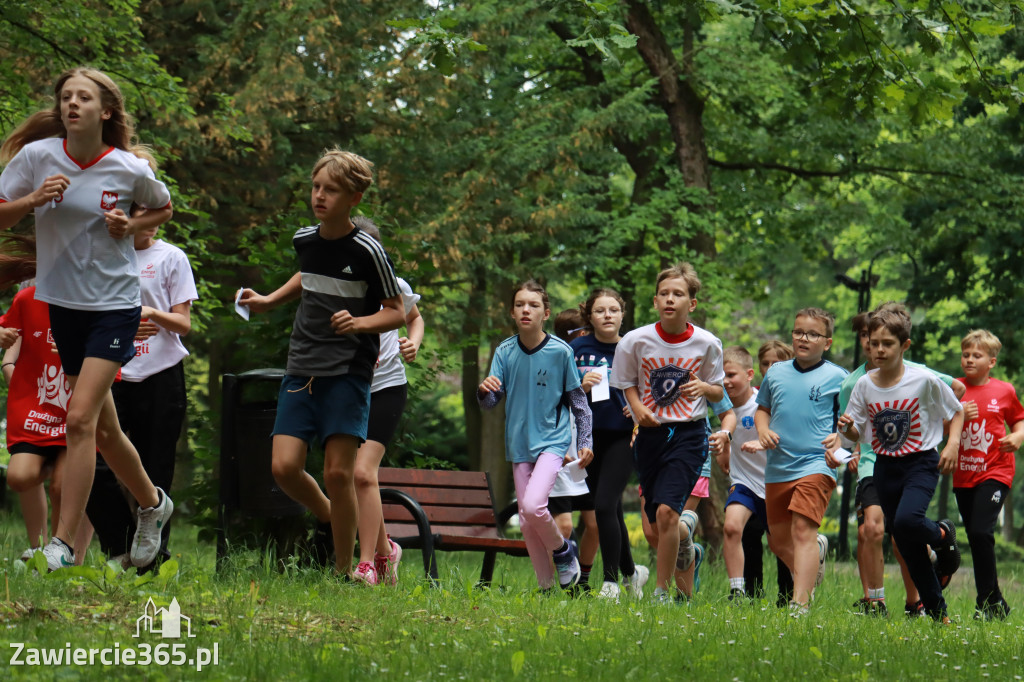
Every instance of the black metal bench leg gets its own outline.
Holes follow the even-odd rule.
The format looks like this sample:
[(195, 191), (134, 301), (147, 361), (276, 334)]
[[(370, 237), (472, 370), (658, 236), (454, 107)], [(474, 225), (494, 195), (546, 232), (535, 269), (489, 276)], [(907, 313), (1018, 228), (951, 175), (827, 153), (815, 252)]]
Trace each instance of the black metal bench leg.
[(485, 551), (484, 554), (483, 562), (480, 579), (478, 586), (483, 587), (487, 587), (491, 586), (497, 551)]

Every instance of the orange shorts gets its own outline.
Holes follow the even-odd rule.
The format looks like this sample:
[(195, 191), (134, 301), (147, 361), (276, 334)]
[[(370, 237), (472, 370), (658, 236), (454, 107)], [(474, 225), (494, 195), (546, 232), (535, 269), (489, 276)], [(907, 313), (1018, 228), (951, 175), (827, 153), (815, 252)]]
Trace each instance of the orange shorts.
[(820, 526), (828, 505), (833, 490), (836, 486), (836, 480), (826, 474), (813, 474), (802, 478), (787, 482), (766, 484), (765, 502), (769, 527), (790, 521), (793, 513), (798, 513), (810, 519)]

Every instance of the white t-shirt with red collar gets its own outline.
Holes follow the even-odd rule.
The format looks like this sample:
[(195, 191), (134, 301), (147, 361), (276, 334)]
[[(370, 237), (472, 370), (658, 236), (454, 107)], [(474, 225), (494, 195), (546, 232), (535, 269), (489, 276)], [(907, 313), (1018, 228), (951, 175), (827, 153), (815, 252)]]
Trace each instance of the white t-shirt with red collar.
[[(148, 249), (135, 251), (140, 262), (141, 304), (167, 313), (175, 305), (196, 300), (198, 296), (191, 267), (186, 254), (180, 249), (161, 240), (156, 240)], [(136, 356), (122, 368), (122, 381), (139, 382), (178, 363), (189, 354), (182, 342), (179, 334), (158, 326), (158, 334), (141, 341), (135, 340)]]
[(145, 208), (162, 208), (170, 205), (170, 195), (165, 185), (157, 179), (146, 161), (129, 152), (112, 147), (95, 159), (82, 163), (67, 154), (65, 138), (49, 138), (26, 144), (0, 174), (0, 201), (13, 201), (31, 194), (50, 176), (62, 174), (70, 179), (70, 185), (60, 198), (36, 208), (34, 212), (37, 241), (37, 299), (71, 309), (100, 311), (130, 309), (140, 306), (139, 273), (132, 236), (115, 239), (109, 235), (104, 212), (119, 208), (128, 215), (133, 203)]
[(980, 386), (971, 385), (966, 378), (961, 378), (967, 389), (961, 402), (974, 401), (978, 409), (977, 417), (965, 422), (960, 441), (958, 464), (953, 474), (953, 487), (974, 487), (986, 480), (997, 480), (1011, 487), (1015, 473), (1015, 453), (1011, 451), (1002, 452), (999, 441), (1007, 435), (1007, 424), (1011, 426), (1024, 419), (1024, 410), (1012, 384), (992, 378), (985, 384)]
[(637, 387), (641, 400), (655, 415), (662, 424), (705, 420), (708, 406), (703, 396), (691, 401), (682, 392), (682, 386), (694, 375), (706, 383), (722, 385), (724, 380), (722, 342), (708, 331), (689, 323), (685, 332), (677, 335), (667, 334), (659, 322), (630, 331), (618, 343), (613, 360), (610, 381), (611, 386), (624, 390), (631, 387)]

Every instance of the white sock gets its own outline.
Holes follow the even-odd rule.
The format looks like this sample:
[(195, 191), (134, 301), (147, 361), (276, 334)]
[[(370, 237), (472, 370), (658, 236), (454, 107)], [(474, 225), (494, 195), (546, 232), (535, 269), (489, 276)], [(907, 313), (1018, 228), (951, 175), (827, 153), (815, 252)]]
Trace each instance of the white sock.
[(729, 578), (730, 585), (730, 589), (737, 589), (745, 593), (745, 578), (741, 577), (737, 578)]
[(884, 593), (884, 587), (876, 589), (868, 588), (868, 598), (874, 600), (884, 600), (885, 596)]

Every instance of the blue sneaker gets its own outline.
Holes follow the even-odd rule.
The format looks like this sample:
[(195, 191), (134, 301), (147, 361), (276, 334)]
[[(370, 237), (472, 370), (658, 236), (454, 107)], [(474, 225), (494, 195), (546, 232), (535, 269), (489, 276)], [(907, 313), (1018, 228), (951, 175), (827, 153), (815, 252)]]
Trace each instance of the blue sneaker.
[(579, 582), (581, 575), (581, 571), (576, 551), (573, 543), (565, 542), (565, 549), (561, 551), (557, 551), (553, 553), (553, 560), (558, 573), (559, 583), (562, 589), (567, 590), (573, 587)]
[(694, 543), (694, 550), (695, 554), (694, 563), (693, 588), (695, 594), (700, 588), (700, 579), (699, 570), (704, 558), (704, 549), (702, 545), (698, 543)]

